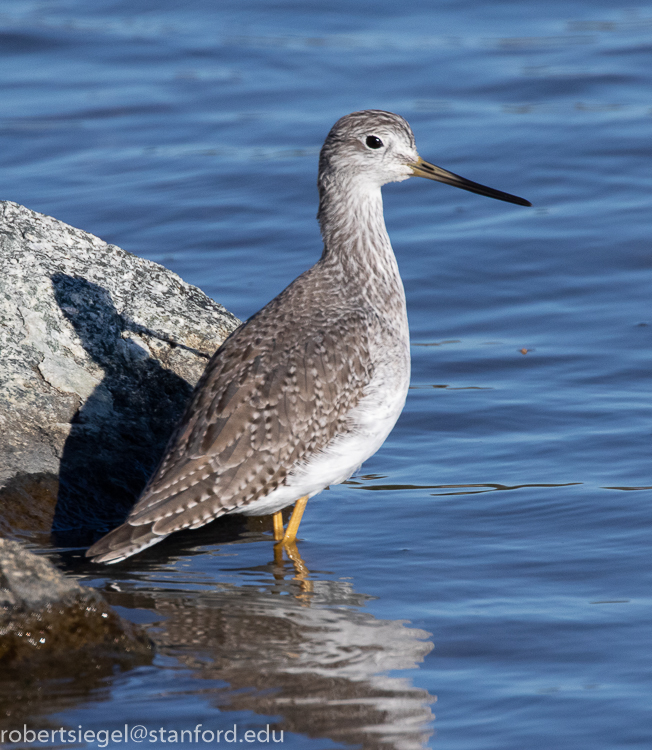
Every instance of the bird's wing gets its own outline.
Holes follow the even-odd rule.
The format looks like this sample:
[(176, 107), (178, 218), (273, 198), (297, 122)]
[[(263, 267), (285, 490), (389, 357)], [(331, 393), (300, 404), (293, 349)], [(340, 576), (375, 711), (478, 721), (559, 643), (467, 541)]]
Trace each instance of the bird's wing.
[(186, 527), (197, 528), (226, 512), (263, 498), (284, 483), (291, 468), (323, 449), (333, 437), (350, 429), (347, 416), (362, 397), (372, 375), (363, 314), (353, 311), (321, 326), (301, 318), (281, 320), (281, 329), (273, 329), (268, 310), (264, 310), (232, 334), (213, 357), (194, 392), (187, 411), (167, 447), (165, 457), (126, 521), (131, 526), (151, 525), (151, 532), (161, 536)]

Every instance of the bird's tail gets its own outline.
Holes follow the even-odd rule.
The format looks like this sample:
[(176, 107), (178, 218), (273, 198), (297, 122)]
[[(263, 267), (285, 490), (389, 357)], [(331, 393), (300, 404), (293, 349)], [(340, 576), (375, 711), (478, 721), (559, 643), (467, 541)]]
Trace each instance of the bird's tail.
[(90, 547), (86, 552), (86, 556), (92, 558), (92, 562), (113, 564), (125, 559), (163, 540), (169, 534), (157, 534), (152, 531), (153, 523), (138, 525), (133, 525), (125, 523), (110, 532)]

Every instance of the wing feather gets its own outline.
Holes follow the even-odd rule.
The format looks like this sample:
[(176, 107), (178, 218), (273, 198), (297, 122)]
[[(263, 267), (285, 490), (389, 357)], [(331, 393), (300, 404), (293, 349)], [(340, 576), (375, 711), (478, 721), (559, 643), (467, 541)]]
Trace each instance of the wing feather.
[[(371, 377), (370, 366), (361, 366), (361, 362), (368, 361), (364, 328), (357, 317), (350, 314), (340, 318), (330, 330), (306, 329), (295, 320), (290, 328), (267, 341), (259, 336), (254, 318), (230, 337), (210, 362), (176, 434), (169, 444), (165, 458), (128, 519), (128, 524), (139, 525), (154, 523), (155, 533), (165, 533), (193, 525), (199, 516), (207, 521), (228, 509), (242, 507), (271, 493), (286, 477), (290, 468), (325, 447), (335, 435), (348, 430), (346, 416), (355, 407)], [(277, 337), (285, 341), (286, 349), (281, 351), (276, 345)], [(206, 505), (199, 512), (197, 504)]]
[[(340, 300), (322, 299), (301, 293), (301, 287), (314, 267), (243, 325), (233, 332), (212, 358), (193, 393), (186, 412), (170, 440), (163, 459), (123, 527), (144, 527), (150, 536), (132, 537), (132, 547), (183, 528), (196, 528), (218, 516), (263, 498), (287, 481), (292, 469), (326, 447), (334, 437), (351, 429), (347, 416), (363, 396), (373, 374), (369, 349), (369, 315), (358, 309), (339, 309)], [(122, 558), (122, 547), (127, 545), (128, 531), (121, 526), (88, 550), (90, 555), (110, 562)]]

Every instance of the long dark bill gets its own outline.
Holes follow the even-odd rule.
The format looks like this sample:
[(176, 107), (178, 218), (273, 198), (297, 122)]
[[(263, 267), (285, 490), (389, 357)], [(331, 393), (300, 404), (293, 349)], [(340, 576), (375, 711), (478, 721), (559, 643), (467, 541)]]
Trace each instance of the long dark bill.
[(412, 170), (414, 175), (437, 181), (475, 193), (492, 198), (511, 203), (524, 206), (531, 206), (532, 204), (528, 201), (519, 197), (476, 183), (425, 161), (419, 157), (418, 162), (409, 165)]

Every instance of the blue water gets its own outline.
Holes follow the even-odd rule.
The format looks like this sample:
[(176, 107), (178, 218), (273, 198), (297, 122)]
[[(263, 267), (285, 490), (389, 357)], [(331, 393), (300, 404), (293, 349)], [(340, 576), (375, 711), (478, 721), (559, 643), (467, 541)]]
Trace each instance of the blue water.
[[(628, 7), (598, 0), (527, 2), (267, 2), (3, 0), (0, 7), (0, 195), (65, 221), (170, 268), (246, 319), (320, 256), (315, 187), (318, 149), (335, 119), (355, 109), (380, 108), (402, 113), (413, 126), (421, 156), (476, 181), (522, 196), (535, 208), (515, 207), (419, 179), (385, 188), (385, 216), (404, 279), (411, 322), (413, 378), (405, 411), (385, 445), (349, 484), (332, 488), (308, 504), (298, 545), (308, 576), (274, 565), (268, 532), (252, 529), (226, 544), (208, 530), (176, 546), (170, 541), (120, 567), (72, 567), (83, 583), (96, 587), (128, 618), (146, 625), (158, 648), (154, 665), (47, 687), (34, 710), (33, 725), (98, 731), (142, 724), (153, 730), (229, 729), (284, 732), (283, 747), (312, 750), (345, 747), (454, 750), (610, 750), (652, 747), (651, 557), (652, 531), (652, 253), (650, 244), (652, 99), (652, 4)], [(159, 741), (123, 742), (114, 747), (163, 746)]]

